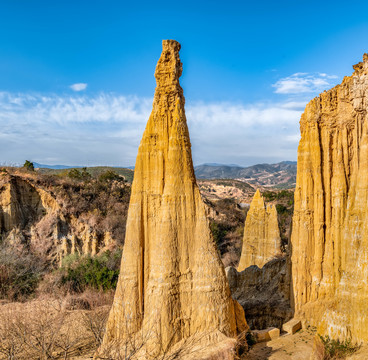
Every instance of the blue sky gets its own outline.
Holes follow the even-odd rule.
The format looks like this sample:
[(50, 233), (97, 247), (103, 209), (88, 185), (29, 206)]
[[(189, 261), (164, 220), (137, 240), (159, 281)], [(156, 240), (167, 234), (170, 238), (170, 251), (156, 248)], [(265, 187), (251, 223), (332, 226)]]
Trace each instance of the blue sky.
[(181, 56), (184, 66), (181, 82), (184, 89), (188, 122), (192, 142), (194, 163), (215, 162), (245, 165), (286, 160), (295, 160), (299, 135), (299, 118), (307, 102), (322, 91), (335, 85), (352, 72), (351, 66), (361, 60), (363, 53), (368, 51), (368, 3), (361, 1), (350, 2), (342, 1), (189, 1), (183, 2), (165, 1), (72, 1), (2, 0), (0, 4), (0, 134), (0, 162), (20, 163), (27, 159), (43, 163), (83, 165), (133, 165), (140, 139), (150, 112), (155, 85), (154, 69), (161, 52), (161, 39), (175, 39), (182, 43)]

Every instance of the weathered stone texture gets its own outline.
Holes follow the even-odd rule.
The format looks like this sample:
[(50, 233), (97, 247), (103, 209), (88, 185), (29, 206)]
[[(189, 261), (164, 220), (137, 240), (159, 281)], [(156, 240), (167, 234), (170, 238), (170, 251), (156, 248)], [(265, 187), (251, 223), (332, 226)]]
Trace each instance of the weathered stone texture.
[(238, 273), (234, 267), (226, 267), (226, 272), (233, 298), (238, 301), (244, 310), (246, 319), (248, 324), (251, 329), (263, 329), (271, 327), (277, 327), (281, 329), (283, 323), (292, 317), (292, 310), (290, 304), (290, 281), (291, 277), (290, 270), (290, 260), (285, 256), (270, 261), (260, 269), (256, 266), (251, 266)]
[(18, 245), (29, 247), (34, 251), (38, 251), (47, 256), (50, 261), (60, 263), (65, 256), (72, 254), (82, 255), (86, 254), (95, 255), (99, 252), (112, 248), (115, 244), (109, 231), (99, 236), (92, 228), (74, 216), (70, 216), (66, 220), (62, 210), (62, 204), (58, 203), (53, 193), (46, 190), (25, 177), (17, 175), (2, 174), (0, 181), (0, 231), (3, 241), (13, 246)]
[(291, 335), (292, 335), (298, 331), (302, 328), (302, 325), (300, 320), (294, 318), (287, 322), (288, 323), (283, 324), (282, 329), (284, 331)]
[[(235, 340), (238, 328), (246, 328), (244, 313), (234, 306), (223, 267), (210, 231), (205, 209), (196, 182), (192, 163), (191, 148), (184, 110), (184, 96), (178, 80), (182, 72), (182, 64), (179, 58), (180, 43), (167, 39), (163, 43), (163, 51), (157, 65), (155, 75), (157, 83), (152, 110), (138, 151), (127, 222), (126, 236), (119, 280), (100, 355), (114, 344), (121, 349), (133, 339), (147, 339), (136, 356), (147, 359), (157, 357), (166, 349), (174, 348), (174, 344), (190, 344), (201, 343), (202, 352), (212, 344), (223, 342), (230, 344), (227, 356), (233, 356)], [(240, 313), (240, 318), (236, 319), (235, 312)], [(192, 358), (201, 359), (198, 354)]]
[(276, 256), (281, 254), (281, 241), (276, 208), (273, 204), (266, 207), (263, 199), (258, 188), (255, 194), (252, 201), (246, 218), (244, 232), (242, 251), (241, 258), (238, 267), (238, 271), (241, 271), (252, 265), (256, 265), (261, 268), (269, 261)]
[(298, 163), (292, 238), (292, 274), (296, 316), (308, 323), (318, 327), (319, 331), (334, 337), (344, 338), (351, 337), (357, 341), (368, 340), (368, 177), (368, 124), (367, 117), (368, 95), (368, 55), (365, 54), (362, 62), (354, 66), (354, 75), (345, 78), (341, 84), (311, 100), (300, 120), (301, 139), (298, 150)]

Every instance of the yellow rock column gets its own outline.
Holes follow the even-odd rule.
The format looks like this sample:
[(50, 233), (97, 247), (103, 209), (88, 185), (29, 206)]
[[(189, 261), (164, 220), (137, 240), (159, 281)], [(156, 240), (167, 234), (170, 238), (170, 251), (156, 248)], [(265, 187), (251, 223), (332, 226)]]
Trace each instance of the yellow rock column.
[[(134, 357), (148, 359), (157, 357), (168, 351), (175, 351), (181, 347), (211, 349), (220, 343), (225, 345), (226, 358), (230, 358), (234, 353), (235, 340), (229, 340), (237, 335), (237, 328), (247, 329), (242, 309), (236, 308), (240, 316), (236, 319), (234, 305), (221, 261), (210, 231), (205, 208), (201, 198), (194, 174), (189, 136), (184, 109), (185, 100), (179, 82), (182, 71), (182, 64), (179, 57), (180, 44), (172, 40), (164, 40), (162, 53), (157, 65), (155, 74), (157, 85), (151, 114), (138, 150), (127, 222), (126, 235), (119, 280), (104, 339), (99, 354), (112, 348), (116, 351), (129, 351), (133, 344), (142, 344)], [(206, 358), (198, 352), (193, 359)]]
[(300, 120), (301, 139), (298, 150), (298, 162), (292, 237), (291, 235), (293, 291), (296, 316), (308, 323), (318, 327), (319, 331), (332, 337), (342, 339), (351, 338), (355, 341), (368, 341), (368, 166), (368, 128), (367, 119), (368, 97), (368, 55), (364, 54), (362, 62), (353, 66), (355, 71), (352, 76), (344, 78), (341, 84), (323, 93), (309, 102)]
[(252, 201), (246, 218), (244, 232), (241, 258), (238, 267), (238, 271), (242, 271), (246, 268), (252, 265), (257, 265), (260, 269), (270, 260), (281, 253), (281, 241), (278, 223), (277, 212), (275, 206), (269, 205), (266, 208), (263, 198), (260, 193), (259, 189), (257, 189)]

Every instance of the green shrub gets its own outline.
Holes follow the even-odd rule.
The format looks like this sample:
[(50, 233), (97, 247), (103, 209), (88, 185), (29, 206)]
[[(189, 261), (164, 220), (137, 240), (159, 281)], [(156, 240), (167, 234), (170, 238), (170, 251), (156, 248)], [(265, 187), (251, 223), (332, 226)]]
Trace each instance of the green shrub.
[(276, 204), (276, 209), (278, 214), (288, 214), (290, 211), (290, 209), (289, 209), (285, 206), (281, 204)]
[(61, 285), (67, 286), (72, 292), (83, 292), (85, 289), (90, 288), (106, 291), (106, 290), (115, 289), (118, 281), (120, 263), (121, 255), (121, 251), (116, 251), (112, 253), (108, 251), (101, 255), (93, 257), (89, 256), (83, 256), (81, 257), (73, 255), (67, 257), (64, 261), (60, 270), (61, 274)]
[(124, 178), (116, 173), (117, 172), (110, 170), (108, 170), (99, 175), (98, 180), (99, 181), (103, 183), (114, 181), (124, 181)]
[(284, 190), (276, 192), (272, 191), (266, 191), (262, 193), (262, 195), (266, 201), (271, 201), (278, 200), (289, 199), (288, 203), (291, 205), (293, 204), (294, 194), (292, 191), (287, 190)]
[(28, 160), (26, 160), (23, 166), (23, 168), (24, 168), (29, 171), (34, 171), (34, 166), (33, 162), (31, 162)]
[(271, 202), (269, 201), (274, 201), (277, 197), (277, 193), (275, 192), (270, 191), (266, 191), (262, 193), (262, 195), (265, 200)]
[(91, 179), (91, 176), (87, 170), (85, 167), (81, 169), (81, 171), (75, 168), (72, 169), (68, 171), (67, 176), (72, 179), (82, 181), (86, 181)]
[(230, 229), (231, 228), (227, 225), (222, 223), (218, 223), (214, 221), (211, 221), (210, 223), (210, 227), (213, 237), (215, 241), (218, 246), (223, 242), (223, 240), (227, 234)]
[(358, 345), (353, 345), (350, 338), (344, 341), (342, 341), (331, 339), (328, 335), (324, 336), (318, 335), (323, 344), (325, 353), (327, 359), (343, 359), (357, 351), (361, 347)]

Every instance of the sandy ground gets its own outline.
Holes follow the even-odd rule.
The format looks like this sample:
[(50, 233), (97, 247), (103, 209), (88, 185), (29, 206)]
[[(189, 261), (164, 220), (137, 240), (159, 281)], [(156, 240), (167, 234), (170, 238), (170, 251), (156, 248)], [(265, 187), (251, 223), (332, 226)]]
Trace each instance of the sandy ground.
[[(245, 358), (245, 360), (286, 360), (290, 359), (295, 360), (313, 360), (312, 354), (313, 352), (313, 346), (315, 334), (313, 331), (306, 330), (302, 330), (293, 335), (284, 334), (277, 339), (267, 342), (259, 343), (253, 346), (252, 348)], [(353, 355), (346, 357), (346, 360), (368, 360), (368, 345), (364, 345), (356, 352)]]
[(289, 359), (298, 360), (309, 360), (311, 356), (313, 348), (313, 339), (315, 335), (312, 331), (302, 330), (293, 335), (285, 334), (274, 340), (257, 344), (252, 347), (246, 358), (248, 360), (264, 360), (268, 359), (273, 360), (285, 360)]

